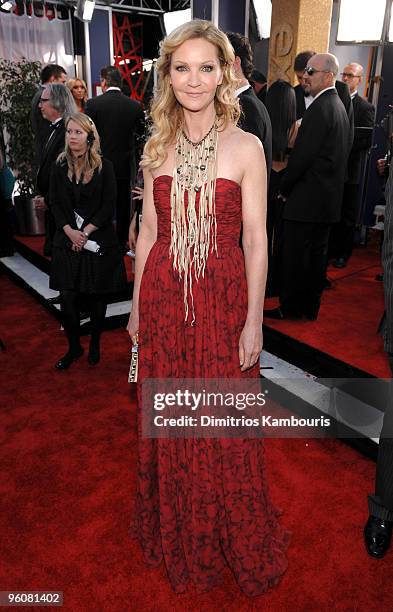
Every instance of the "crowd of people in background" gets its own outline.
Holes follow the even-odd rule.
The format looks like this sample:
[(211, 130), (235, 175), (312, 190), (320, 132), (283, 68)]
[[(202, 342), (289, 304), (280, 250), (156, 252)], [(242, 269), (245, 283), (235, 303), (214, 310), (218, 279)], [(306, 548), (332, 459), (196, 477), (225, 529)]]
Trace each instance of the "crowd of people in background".
[[(349, 61), (340, 74), (337, 59), (329, 54), (318, 54), (308, 49), (295, 57), (294, 70), (299, 83), (294, 87), (280, 79), (268, 85), (265, 75), (254, 69), (251, 45), (246, 37), (230, 32), (228, 36), (235, 53), (234, 73), (239, 85), (236, 92), (242, 111), (238, 126), (259, 138), (264, 149), (268, 177), (267, 220), (269, 270), (266, 296), (279, 296), (280, 306), (264, 313), (268, 317), (317, 319), (322, 291), (331, 285), (326, 274), (328, 261), (338, 268), (346, 266), (353, 250), (355, 230), (358, 219), (364, 157), (371, 145), (375, 108), (357, 92), (363, 77), (363, 66)], [(86, 82), (79, 77), (69, 79), (64, 68), (54, 63), (42, 68), (40, 87), (32, 100), (31, 119), (35, 137), (35, 166), (37, 171), (35, 205), (45, 216), (45, 235), (44, 255), (51, 256), (56, 226), (49, 197), (51, 167), (65, 147), (65, 120), (77, 112), (87, 114), (93, 121), (99, 135), (102, 156), (113, 164), (116, 186), (114, 219), (117, 236), (123, 253), (135, 247), (142, 207), (143, 181), (138, 169), (146, 127), (145, 114), (140, 104), (122, 93), (122, 82), (119, 70), (111, 65), (101, 69), (100, 83), (103, 94), (89, 100)], [(9, 236), (6, 250), (11, 250)], [(51, 301), (61, 302), (59, 295)]]
[(282, 230), (279, 269), (279, 288), (280, 307), (265, 312), (265, 316), (281, 319), (292, 318), (315, 320), (318, 316), (326, 269), (329, 234), (331, 226), (340, 220), (342, 195), (347, 169), (347, 162), (352, 140), (352, 131), (347, 111), (340, 99), (334, 83), (339, 69), (337, 60), (333, 54), (313, 54), (308, 61), (304, 73), (302, 88), (307, 97), (312, 97), (313, 101), (304, 114), (284, 175), (281, 179), (278, 197), (284, 202), (282, 217)]
[(144, 114), (140, 104), (121, 93), (121, 73), (111, 65), (101, 70), (101, 87), (104, 95), (87, 101), (87, 87), (82, 79), (68, 79), (62, 66), (48, 65), (42, 71), (40, 88), (32, 102), (32, 123), (36, 140), (36, 195), (34, 199), (35, 208), (45, 214), (45, 239), (43, 255), (51, 257), (50, 287), (59, 291), (59, 295), (48, 301), (61, 304), (64, 327), (68, 342), (68, 351), (54, 364), (58, 370), (65, 370), (83, 353), (79, 339), (80, 311), (89, 313), (92, 332), (88, 360), (92, 366), (100, 361), (100, 336), (104, 323), (107, 297), (126, 289), (126, 276), (122, 257), (128, 250), (127, 240), (131, 217), (131, 185), (135, 178), (139, 161), (138, 142), (144, 132)]
[[(246, 37), (230, 32), (228, 36), (235, 53), (234, 73), (238, 82), (236, 93), (241, 107), (240, 128), (257, 136), (264, 149), (268, 177), (267, 222), (269, 268), (267, 286), (267, 296), (279, 296), (280, 306), (264, 313), (268, 317), (317, 319), (322, 291), (332, 285), (326, 275), (329, 260), (338, 268), (345, 267), (352, 253), (356, 226), (358, 219), (364, 155), (371, 146), (375, 109), (358, 91), (363, 77), (363, 66), (349, 61), (340, 74), (337, 59), (329, 54), (318, 54), (308, 49), (295, 57), (294, 70), (299, 84), (293, 87), (281, 78), (268, 86), (266, 76), (254, 69), (251, 45)], [(116, 183), (114, 220), (118, 240), (123, 253), (135, 248), (142, 208), (143, 181), (138, 169), (146, 127), (145, 114), (140, 104), (122, 93), (122, 82), (119, 70), (111, 65), (101, 69), (100, 83), (103, 94), (89, 100), (86, 82), (79, 77), (69, 79), (64, 68), (54, 63), (42, 68), (40, 87), (32, 100), (31, 119), (35, 137), (36, 194), (34, 200), (37, 209), (44, 212), (46, 233), (43, 255), (51, 256), (56, 227), (49, 195), (51, 167), (65, 147), (65, 120), (77, 112), (87, 114), (93, 121), (99, 135), (102, 156), (113, 164)], [(11, 252), (9, 224), (5, 251)], [(51, 300), (61, 303), (59, 295)]]

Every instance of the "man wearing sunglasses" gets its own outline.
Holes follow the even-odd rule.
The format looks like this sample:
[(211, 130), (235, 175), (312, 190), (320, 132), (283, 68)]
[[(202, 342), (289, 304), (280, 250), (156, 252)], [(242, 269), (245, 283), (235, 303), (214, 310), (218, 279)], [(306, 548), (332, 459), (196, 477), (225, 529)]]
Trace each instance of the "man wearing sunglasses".
[(351, 133), (349, 119), (335, 87), (335, 81), (338, 70), (338, 60), (333, 54), (316, 54), (309, 59), (304, 74), (304, 89), (307, 95), (312, 95), (314, 100), (305, 113), (281, 186), (281, 196), (285, 203), (283, 215), (283, 244), (280, 291), (280, 307), (266, 312), (266, 316), (278, 319), (305, 317), (310, 320), (317, 319), (325, 274), (328, 240), (331, 223), (339, 222), (343, 189), (346, 173), (348, 156), (351, 144)]
[[(299, 84), (294, 87), (296, 98), (296, 119), (302, 119), (307, 108), (311, 105), (313, 98), (311, 95), (306, 93), (304, 89), (305, 81), (304, 82), (305, 69), (309, 60), (316, 54), (315, 51), (308, 50), (301, 52), (296, 56), (294, 64), (294, 70)], [(348, 85), (344, 82), (336, 80), (335, 84), (338, 94), (346, 109), (350, 122), (352, 131), (353, 129), (353, 109)]]

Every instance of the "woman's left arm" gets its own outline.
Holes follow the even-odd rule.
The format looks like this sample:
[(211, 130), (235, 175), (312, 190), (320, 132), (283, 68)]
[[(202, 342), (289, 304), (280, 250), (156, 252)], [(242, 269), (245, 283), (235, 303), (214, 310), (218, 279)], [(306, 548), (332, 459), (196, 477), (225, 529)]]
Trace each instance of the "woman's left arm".
[(242, 156), (244, 171), (241, 187), (242, 194), (243, 246), (247, 284), (248, 298), (247, 318), (239, 340), (239, 357), (241, 372), (246, 370), (258, 362), (263, 344), (262, 332), (263, 310), (267, 270), (266, 202), (267, 198), (267, 181), (265, 157), (262, 145), (258, 139), (250, 134), (243, 134), (244, 150), (242, 149)]

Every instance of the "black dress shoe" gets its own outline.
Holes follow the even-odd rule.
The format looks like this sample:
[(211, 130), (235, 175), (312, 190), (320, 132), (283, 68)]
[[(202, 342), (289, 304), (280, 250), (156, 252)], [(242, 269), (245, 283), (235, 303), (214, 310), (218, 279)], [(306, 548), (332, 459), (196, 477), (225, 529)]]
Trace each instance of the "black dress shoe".
[(382, 558), (385, 554), (390, 546), (392, 531), (392, 523), (374, 516), (370, 515), (364, 529), (364, 537), (367, 553), (374, 558)]
[(346, 268), (347, 262), (344, 257), (339, 257), (333, 261), (333, 266), (338, 269)]
[(60, 295), (49, 298), (48, 297), (47, 302), (50, 304), (61, 304), (61, 299)]
[(55, 364), (55, 368), (59, 370), (65, 370), (69, 368), (72, 363), (82, 356), (84, 351), (83, 347), (79, 347), (81, 348), (77, 351), (69, 351)]
[(290, 313), (285, 312), (279, 307), (277, 307), (277, 308), (269, 310), (265, 310), (264, 312), (264, 316), (268, 318), (279, 320), (290, 319), (302, 319), (301, 315)]

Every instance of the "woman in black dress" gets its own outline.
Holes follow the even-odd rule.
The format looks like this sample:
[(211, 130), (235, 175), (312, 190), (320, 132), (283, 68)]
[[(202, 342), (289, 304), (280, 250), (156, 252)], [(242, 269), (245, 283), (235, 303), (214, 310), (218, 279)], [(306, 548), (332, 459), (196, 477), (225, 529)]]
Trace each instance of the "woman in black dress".
[(279, 287), (278, 270), (280, 256), (282, 217), (284, 203), (278, 197), (281, 182), (287, 166), (290, 152), (293, 147), (297, 135), (298, 127), (296, 120), (296, 99), (293, 87), (284, 80), (277, 80), (268, 89), (265, 102), (272, 124), (272, 166), (269, 185), (267, 207), (268, 262), (268, 274), (266, 295), (270, 297), (278, 294)]
[(54, 366), (60, 370), (66, 369), (84, 353), (80, 341), (78, 298), (82, 297), (90, 312), (91, 322), (91, 337), (88, 356), (88, 364), (95, 365), (100, 361), (100, 336), (105, 319), (107, 294), (123, 290), (126, 285), (126, 274), (120, 247), (112, 223), (116, 199), (116, 182), (111, 162), (101, 158), (99, 137), (94, 122), (86, 115), (77, 112), (66, 120), (66, 147), (52, 167), (50, 186), (50, 207), (56, 222), (50, 280), (50, 288), (60, 290), (63, 322), (69, 345), (68, 351)]

